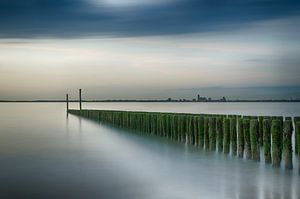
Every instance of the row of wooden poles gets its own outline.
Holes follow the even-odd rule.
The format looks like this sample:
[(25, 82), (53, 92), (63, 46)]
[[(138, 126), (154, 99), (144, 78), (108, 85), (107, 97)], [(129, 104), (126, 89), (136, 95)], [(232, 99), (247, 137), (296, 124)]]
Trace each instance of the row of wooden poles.
[[(216, 151), (247, 159), (251, 159), (255, 161), (261, 161), (260, 150), (263, 150), (265, 164), (271, 164), (275, 167), (280, 167), (282, 161), (286, 169), (293, 169), (293, 164), (292, 155), (294, 150), (299, 159), (299, 172), (300, 170), (300, 117), (281, 117), (259, 116), (221, 115), (199, 114), (172, 113), (150, 112), (113, 111), (109, 110), (71, 110), (67, 112), (73, 114), (132, 130), (139, 133), (160, 136), (183, 143), (197, 146), (205, 150)], [(292, 139), (294, 131), (295, 146), (292, 145)]]

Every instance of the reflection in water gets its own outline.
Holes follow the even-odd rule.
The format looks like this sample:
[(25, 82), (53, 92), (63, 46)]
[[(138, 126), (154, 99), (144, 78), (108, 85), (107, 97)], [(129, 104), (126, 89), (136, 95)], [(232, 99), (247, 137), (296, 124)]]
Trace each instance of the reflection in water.
[(69, 115), (67, 112), (66, 117), (66, 136), (69, 137)]
[(82, 118), (80, 117), (78, 117), (79, 131), (80, 136), (82, 133)]
[[(300, 195), (300, 182), (298, 173), (296, 169), (290, 172), (283, 169), (275, 169), (270, 166), (213, 152), (203, 151), (196, 147), (175, 143), (169, 140), (145, 135), (139, 135), (123, 130), (101, 124), (71, 115), (65, 118), (64, 105), (59, 103), (47, 104), (0, 104), (0, 124), (1, 128), (0, 139), (0, 156), (1, 160), (0, 169), (0, 198), (33, 198), (109, 198), (140, 199), (213, 198), (273, 198), (271, 199), (286, 198), (298, 199)], [(80, 143), (77, 141), (80, 134)]]

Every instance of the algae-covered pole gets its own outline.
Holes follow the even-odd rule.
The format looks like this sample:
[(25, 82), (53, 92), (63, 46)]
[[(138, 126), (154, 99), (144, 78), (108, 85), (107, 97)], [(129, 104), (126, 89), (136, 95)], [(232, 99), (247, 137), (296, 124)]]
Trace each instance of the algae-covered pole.
[(176, 136), (176, 141), (181, 142), (181, 140), (178, 129), (178, 122), (179, 118), (178, 120), (178, 115), (174, 114), (173, 120), (174, 126), (173, 130), (174, 132), (175, 138)]
[(244, 139), (243, 124), (243, 120), (242, 118), (238, 118), (238, 157), (242, 158), (243, 157), (244, 149)]
[(216, 124), (216, 118), (214, 117), (210, 117), (209, 120), (209, 149), (213, 151), (216, 149), (216, 127), (215, 122)]
[(250, 122), (250, 133), (251, 147), (252, 159), (256, 161), (259, 161), (260, 159), (260, 149), (259, 144), (260, 146), (259, 139), (259, 124), (257, 119), (252, 119)]
[(216, 126), (217, 140), (217, 144), (218, 152), (223, 152), (223, 126), (222, 117), (217, 117), (216, 122)]
[[(298, 146), (299, 140), (298, 136), (296, 132), (297, 132), (297, 128), (299, 131), (299, 126), (297, 126), (297, 122), (299, 122), (300, 121), (300, 117), (294, 117), (295, 131), (295, 136), (294, 134), (295, 142), (295, 152), (297, 155), (299, 150)], [(300, 163), (299, 164), (300, 166)]]
[(230, 122), (229, 118), (224, 118), (223, 123), (223, 137), (224, 135), (223, 140), (224, 142), (223, 147), (224, 153), (227, 154), (230, 152), (230, 131), (229, 133), (230, 126)]
[(79, 109), (82, 110), (82, 89), (79, 89)]
[(248, 119), (243, 119), (243, 125), (244, 139), (244, 143), (245, 157), (246, 159), (250, 159), (251, 157), (251, 152), (250, 135), (250, 128), (249, 130), (250, 124), (250, 120)]
[(296, 146), (298, 150), (298, 159), (299, 171), (300, 173), (300, 121), (298, 121), (298, 123), (297, 121), (295, 125), (296, 129), (295, 127), (295, 132), (297, 135), (297, 146)]
[(236, 126), (236, 118), (234, 117), (235, 118), (230, 118), (230, 139), (231, 147), (232, 155), (236, 156), (237, 152), (237, 141)]
[(264, 119), (263, 122), (263, 139), (264, 155), (265, 163), (269, 164), (270, 162), (271, 164), (271, 139), (270, 124), (270, 120), (268, 119)]
[(292, 130), (293, 126), (292, 125), (292, 121), (290, 120), (285, 120), (283, 126), (283, 154), (285, 166), (285, 169), (291, 169), (293, 168), (292, 161)]
[(198, 146), (199, 144), (199, 140), (198, 125), (198, 116), (194, 116), (193, 126), (194, 138), (194, 145)]
[(271, 131), (272, 137), (272, 165), (275, 167), (280, 167), (281, 155), (281, 151), (280, 147), (281, 143), (281, 131), (280, 133), (281, 127), (281, 121), (277, 119), (276, 119), (272, 121)]
[(207, 151), (209, 148), (209, 121), (208, 117), (204, 117), (204, 146)]
[(283, 118), (284, 117), (280, 116), (278, 118), (280, 121), (280, 132), (279, 130), (280, 136), (280, 141), (279, 139), (280, 143), (280, 162), (282, 158), (283, 143)]
[(192, 124), (191, 118), (188, 114), (186, 117), (186, 137), (187, 141), (186, 142), (187, 144), (191, 144), (191, 122)]
[(259, 131), (258, 129), (259, 142), (260, 146), (263, 146), (263, 121), (264, 117), (262, 116), (257, 117), (259, 118)]
[(204, 145), (204, 117), (202, 116), (199, 117), (198, 125), (199, 141), (199, 147), (203, 149)]

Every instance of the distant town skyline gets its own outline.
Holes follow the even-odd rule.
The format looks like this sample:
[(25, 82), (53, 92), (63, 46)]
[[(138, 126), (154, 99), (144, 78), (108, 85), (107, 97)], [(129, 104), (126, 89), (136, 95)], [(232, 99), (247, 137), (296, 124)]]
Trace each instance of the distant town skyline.
[[(239, 87), (232, 88), (216, 87), (212, 88), (207, 88), (179, 89), (171, 90), (162, 92), (157, 94), (153, 91), (136, 91), (136, 95), (132, 95), (128, 96), (123, 92), (112, 91), (111, 95), (106, 95), (105, 96), (106, 92), (99, 92), (99, 90), (83, 89), (83, 100), (94, 101), (92, 100), (101, 101), (113, 101), (140, 100), (160, 100), (167, 101), (171, 99), (170, 101), (198, 101), (202, 102), (215, 101), (239, 101), (250, 100), (250, 101), (269, 100), (300, 101), (300, 87), (251, 87), (245, 88)], [(19, 98), (1, 98), (0, 101), (40, 101), (64, 101), (66, 93), (56, 93), (48, 98), (37, 97)], [(78, 100), (78, 89), (68, 89), (69, 100)]]

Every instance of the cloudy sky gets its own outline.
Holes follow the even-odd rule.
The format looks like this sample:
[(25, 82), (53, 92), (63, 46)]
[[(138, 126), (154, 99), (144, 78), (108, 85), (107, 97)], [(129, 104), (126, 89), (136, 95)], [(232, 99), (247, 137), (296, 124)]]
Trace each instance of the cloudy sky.
[(225, 96), (232, 99), (275, 98), (300, 98), (300, 2), (295, 0), (124, 0), (0, 0), (0, 99), (62, 99), (67, 91), (75, 96), (78, 88), (82, 88), (89, 99), (128, 98), (140, 98), (193, 97), (198, 93), (215, 97)]

